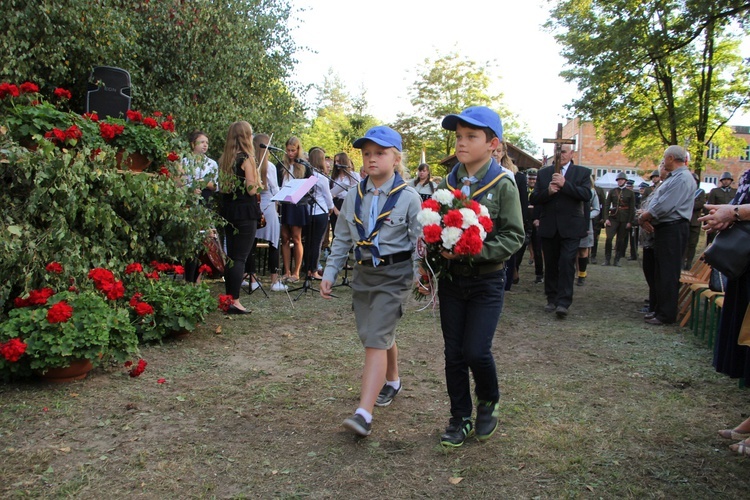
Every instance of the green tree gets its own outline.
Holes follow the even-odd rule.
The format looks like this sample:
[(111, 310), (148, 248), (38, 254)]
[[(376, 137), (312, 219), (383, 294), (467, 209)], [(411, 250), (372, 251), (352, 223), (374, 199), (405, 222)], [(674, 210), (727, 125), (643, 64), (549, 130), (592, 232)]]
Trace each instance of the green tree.
[(585, 119), (591, 119), (604, 136), (608, 148), (620, 143), (631, 160), (658, 159), (666, 145), (681, 144), (688, 147), (693, 157), (692, 164), (697, 172), (701, 172), (706, 145), (715, 140), (724, 150), (733, 148), (731, 135), (724, 130), (727, 122), (736, 111), (745, 106), (750, 89), (750, 72), (739, 54), (738, 28), (730, 24), (731, 20), (746, 15), (747, 8), (732, 0), (711, 3), (707, 2), (670, 0), (562, 0), (552, 11), (547, 27), (556, 31), (556, 38), (564, 47), (563, 53), (570, 67), (561, 73), (568, 81), (576, 81), (581, 95), (569, 106)]
[[(503, 102), (502, 93), (492, 94), (489, 89), (492, 79), (491, 75), (492, 69), (489, 63), (479, 64), (454, 52), (433, 60), (427, 58), (418, 70), (417, 79), (410, 88), (411, 103), (415, 108), (414, 114), (399, 114), (394, 125), (404, 136), (405, 149), (409, 149), (410, 159), (419, 158), (423, 149), (426, 153), (427, 162), (434, 165), (446, 156), (451, 154), (455, 147), (455, 136), (452, 132), (442, 129), (441, 122), (445, 115), (459, 112), (469, 106), (482, 105), (487, 106), (498, 112), (503, 119), (505, 138), (533, 152), (535, 149), (526, 129)], [(436, 169), (436, 174), (443, 174), (440, 169)]]

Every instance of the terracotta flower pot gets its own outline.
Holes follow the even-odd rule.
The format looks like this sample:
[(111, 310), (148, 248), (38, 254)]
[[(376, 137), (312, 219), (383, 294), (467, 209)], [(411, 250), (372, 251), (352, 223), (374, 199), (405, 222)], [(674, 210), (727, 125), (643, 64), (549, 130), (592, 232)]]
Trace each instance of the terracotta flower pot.
[(42, 373), (42, 370), (37, 370), (37, 375), (44, 381), (55, 383), (63, 383), (83, 379), (93, 368), (91, 361), (86, 359), (78, 359), (72, 361), (68, 367), (58, 368), (51, 368)]
[[(145, 155), (135, 152), (128, 155), (124, 162), (126, 167), (130, 170), (136, 172), (141, 172), (147, 169), (152, 162)], [(125, 150), (119, 150), (116, 154), (116, 163), (118, 168), (122, 168), (123, 162), (123, 156), (125, 156)]]

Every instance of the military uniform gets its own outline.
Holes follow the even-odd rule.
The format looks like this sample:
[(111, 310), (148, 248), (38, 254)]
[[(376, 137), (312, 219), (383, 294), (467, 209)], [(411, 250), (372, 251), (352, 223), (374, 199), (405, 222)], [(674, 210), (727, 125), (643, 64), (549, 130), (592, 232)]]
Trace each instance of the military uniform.
[(614, 265), (619, 265), (619, 260), (623, 257), (628, 241), (629, 233), (627, 225), (632, 224), (635, 214), (635, 193), (624, 186), (611, 189), (605, 203), (605, 213), (610, 226), (606, 228), (605, 259), (604, 265), (609, 265), (612, 257), (612, 241), (617, 235), (616, 249), (614, 261)]

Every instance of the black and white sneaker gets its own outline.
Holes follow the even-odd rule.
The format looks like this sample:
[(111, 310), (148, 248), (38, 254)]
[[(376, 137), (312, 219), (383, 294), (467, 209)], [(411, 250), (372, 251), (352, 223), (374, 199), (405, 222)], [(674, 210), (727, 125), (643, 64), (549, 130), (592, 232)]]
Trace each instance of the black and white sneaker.
[(398, 389), (394, 389), (391, 385), (385, 384), (381, 390), (379, 394), (375, 403), (376, 406), (383, 407), (390, 405), (395, 397), (400, 391), (402, 387), (402, 383)]
[(363, 437), (370, 435), (371, 431), (372, 424), (365, 421), (364, 417), (359, 414), (354, 413), (354, 415), (345, 419), (342, 425), (346, 428)]

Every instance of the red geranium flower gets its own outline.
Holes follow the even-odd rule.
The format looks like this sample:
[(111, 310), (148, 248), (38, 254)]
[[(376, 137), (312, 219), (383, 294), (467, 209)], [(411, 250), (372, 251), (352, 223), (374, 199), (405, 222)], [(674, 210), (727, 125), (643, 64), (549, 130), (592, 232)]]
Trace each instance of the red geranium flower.
[(113, 140), (115, 136), (122, 134), (124, 130), (124, 126), (120, 125), (101, 122), (99, 125), (100, 131), (100, 135), (107, 141)]
[(99, 120), (98, 114), (96, 113), (88, 113), (88, 112), (81, 115), (86, 119), (88, 119), (94, 122), (98, 122)]
[(151, 128), (155, 128), (159, 125), (158, 124), (154, 118), (150, 117), (146, 117), (148, 118), (143, 119), (143, 124), (148, 127)]
[(125, 290), (122, 281), (118, 280), (110, 285), (105, 283), (102, 289), (106, 297), (110, 300), (116, 300), (122, 298), (124, 295)]
[(183, 266), (179, 265), (174, 265), (173, 268), (174, 274), (179, 275), (184, 275), (185, 271)]
[(219, 295), (219, 309), (225, 312), (229, 310), (229, 308), (233, 303), (234, 300), (232, 296), (227, 294), (228, 295)]
[(424, 236), (424, 241), (429, 244), (435, 244), (441, 241), (441, 237), (442, 229), (440, 225), (436, 224), (431, 224), (423, 227)]
[(154, 113), (153, 111), (153, 116), (155, 117), (159, 117), (163, 116), (163, 113), (159, 111), (155, 111)]
[(28, 345), (22, 341), (18, 338), (13, 338), (8, 341), (4, 343), (0, 344), (0, 354), (9, 362), (17, 362), (24, 353)]
[(150, 315), (154, 313), (153, 307), (149, 304), (145, 302), (138, 302), (133, 308), (138, 316), (143, 316)]
[(201, 274), (205, 273), (210, 274), (212, 271), (211, 267), (205, 264), (202, 264), (198, 269), (198, 273)]
[(9, 95), (12, 97), (18, 97), (20, 94), (19, 88), (16, 85), (4, 82), (0, 84), (0, 99), (4, 99), (5, 97)]
[(424, 201), (421, 206), (422, 209), (428, 209), (432, 210), (436, 212), (439, 212), (440, 208), (440, 203), (435, 200), (430, 198), (430, 199)]
[(125, 270), (125, 274), (128, 275), (133, 273), (140, 272), (142, 273), (143, 271), (142, 265), (139, 263), (130, 263), (132, 264), (127, 265)]
[(20, 85), (20, 92), (23, 93), (35, 93), (39, 92), (39, 86), (31, 82), (24, 82), (24, 83)]
[(456, 209), (452, 209), (447, 212), (443, 219), (443, 221), (446, 227), (450, 227), (461, 228), (463, 224), (463, 216), (460, 211)]
[(127, 119), (133, 122), (139, 122), (143, 120), (142, 114), (138, 111), (128, 110), (126, 113)]
[(168, 120), (161, 123), (161, 127), (166, 131), (170, 132), (174, 132), (175, 130), (175, 125), (173, 121), (172, 120)]
[(69, 128), (65, 130), (65, 135), (66, 139), (72, 139), (77, 140), (81, 138), (82, 134), (81, 130), (77, 127), (78, 126), (74, 124), (69, 127)]
[(52, 130), (45, 133), (44, 138), (52, 142), (59, 143), (63, 143), (66, 137), (64, 132), (57, 128), (53, 128)]
[(46, 287), (38, 290), (33, 290), (29, 293), (28, 302), (29, 305), (42, 305), (46, 304), (49, 298), (54, 295), (54, 291), (50, 288)]
[(61, 264), (55, 261), (51, 262), (45, 266), (45, 269), (49, 272), (56, 274), (60, 274), (63, 272), (63, 268)]
[(142, 296), (142, 294), (140, 293), (135, 293), (131, 298), (129, 302), (129, 305), (134, 308), (139, 301)]
[(68, 99), (68, 100), (72, 98), (72, 96), (71, 92), (66, 89), (58, 87), (53, 92), (55, 96), (61, 99)]
[(114, 286), (115, 279), (114, 274), (110, 271), (106, 269), (102, 268), (95, 268), (88, 272), (88, 277), (93, 280), (96, 288), (103, 291), (105, 287), (109, 290), (113, 284)]
[(177, 161), (180, 159), (179, 155), (173, 151), (172, 151), (168, 154), (167, 159), (169, 161), (173, 161), (171, 162)]
[(48, 322), (53, 324), (56, 323), (66, 322), (72, 317), (73, 309), (65, 300), (61, 300), (61, 301), (53, 305), (49, 310), (47, 314), (47, 318)]
[(170, 173), (169, 169), (165, 166), (162, 166), (159, 171), (159, 174), (168, 178), (170, 177)]
[(141, 375), (145, 370), (147, 363), (145, 360), (141, 359), (138, 362), (137, 366), (133, 367), (130, 371), (129, 373), (130, 377), (137, 377)]
[(147, 278), (157, 280), (159, 280), (159, 275), (158, 271), (155, 270), (150, 273), (146, 273), (144, 274)]

